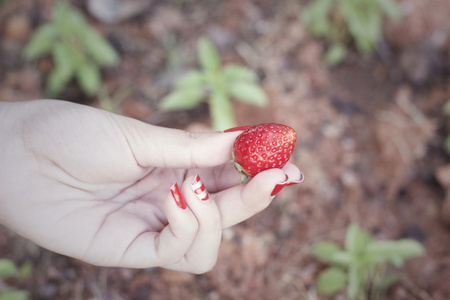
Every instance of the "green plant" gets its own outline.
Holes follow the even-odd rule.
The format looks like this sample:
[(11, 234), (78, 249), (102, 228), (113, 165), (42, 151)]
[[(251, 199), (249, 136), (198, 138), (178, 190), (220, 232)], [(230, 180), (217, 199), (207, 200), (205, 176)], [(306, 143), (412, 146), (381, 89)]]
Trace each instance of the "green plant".
[(82, 91), (88, 95), (93, 95), (98, 92), (101, 84), (100, 66), (111, 66), (119, 63), (119, 57), (115, 50), (102, 38), (102, 36), (89, 26), (81, 12), (70, 6), (65, 1), (55, 3), (52, 13), (52, 22), (47, 23), (37, 28), (24, 50), (24, 57), (28, 60), (33, 60), (49, 54), (53, 57), (54, 67), (48, 76), (46, 83), (46, 88), (48, 93), (53, 96), (59, 94), (74, 76)]
[(22, 280), (29, 276), (32, 270), (32, 266), (30, 262), (26, 262), (19, 267), (10, 259), (2, 258), (4, 259), (0, 259), (0, 300), (24, 300), (28, 299), (29, 293), (28, 291), (16, 289), (6, 284), (3, 280), (10, 278), (14, 278), (17, 280)]
[(382, 29), (383, 15), (385, 14), (392, 19), (398, 19), (400, 16), (400, 12), (395, 0), (312, 0), (300, 14), (300, 20), (305, 24), (312, 35), (318, 37), (323, 37), (328, 40), (331, 44), (325, 55), (325, 61), (330, 65), (334, 65), (342, 61), (347, 55), (347, 46), (350, 40), (353, 39), (359, 52), (363, 54), (368, 54), (372, 53), (375, 45), (382, 37)]
[(209, 104), (209, 109), (212, 122), (212, 127), (216, 130), (221, 130), (236, 126), (230, 96), (236, 100), (258, 106), (265, 106), (268, 102), (266, 95), (257, 83), (257, 75), (251, 70), (242, 66), (232, 64), (221, 67), (221, 65), (218, 53), (212, 42), (205, 38), (201, 38), (198, 43), (197, 51), (198, 57), (202, 70), (194, 70), (187, 73), (176, 82), (174, 90), (161, 100), (159, 107), (162, 111), (181, 110), (190, 109), (196, 107), (206, 98)]
[(319, 293), (330, 295), (340, 291), (347, 285), (347, 295), (349, 299), (381, 299), (389, 286), (396, 282), (400, 278), (396, 274), (388, 272), (388, 265), (391, 264), (397, 267), (401, 267), (406, 259), (420, 255), (424, 253), (424, 249), (422, 245), (416, 241), (411, 239), (389, 240), (377, 241), (367, 232), (361, 229), (357, 224), (353, 223), (348, 226), (345, 241), (345, 248), (343, 249), (335, 243), (327, 241), (314, 244), (311, 249), (311, 254), (320, 260), (331, 265), (319, 273), (316, 283), (316, 287)]

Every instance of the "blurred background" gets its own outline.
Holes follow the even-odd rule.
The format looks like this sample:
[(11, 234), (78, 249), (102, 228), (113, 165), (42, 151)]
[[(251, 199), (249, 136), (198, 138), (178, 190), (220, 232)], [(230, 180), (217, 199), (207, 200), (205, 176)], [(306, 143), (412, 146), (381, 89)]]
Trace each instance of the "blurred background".
[[(296, 128), (299, 138), (291, 161), (300, 167), (306, 178), (302, 184), (284, 189), (267, 209), (254, 217), (225, 231), (217, 265), (210, 273), (195, 275), (156, 268), (140, 270), (96, 267), (44, 250), (0, 226), (0, 299), (213, 299), (450, 299), (450, 143), (449, 135), (450, 91), (450, 2), (446, 0), (229, 0), (123, 0), (0, 0), (0, 101), (23, 101), (52, 98), (93, 106), (156, 125), (193, 131), (212, 131), (233, 123), (238, 125), (277, 122)], [(353, 273), (346, 263), (329, 260), (335, 247), (351, 252), (349, 224), (357, 224), (376, 241), (411, 239), (424, 247), (421, 252), (388, 252), (389, 259), (374, 273), (372, 264)], [(233, 109), (220, 115), (209, 110), (209, 104), (218, 99)], [(314, 244), (326, 241), (333, 243), (323, 255), (314, 253)], [(337, 266), (336, 277), (320, 275), (334, 262)], [(226, 90), (216, 86), (211, 77), (225, 82)], [(356, 281), (360, 289), (352, 297), (351, 286)], [(391, 271), (398, 275), (391, 281)]]

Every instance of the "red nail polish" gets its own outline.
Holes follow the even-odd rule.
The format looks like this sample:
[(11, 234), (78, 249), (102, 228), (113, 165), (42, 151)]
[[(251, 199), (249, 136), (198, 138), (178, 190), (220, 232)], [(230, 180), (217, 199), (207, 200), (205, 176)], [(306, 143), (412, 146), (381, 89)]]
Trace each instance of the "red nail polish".
[(185, 201), (180, 191), (178, 184), (175, 182), (170, 189), (173, 198), (178, 206), (183, 210), (187, 208), (186, 202)]
[(276, 185), (273, 190), (271, 194), (272, 198), (274, 196), (281, 191), (284, 187), (294, 185), (299, 183), (303, 181), (304, 179), (304, 177), (302, 173), (301, 173), (300, 177), (298, 180), (290, 181), (289, 183), (286, 175), (286, 181), (283, 182)]
[(271, 194), (271, 197), (275, 196), (278, 193), (286, 186), (283, 184), (277, 184), (274, 188)]
[(209, 194), (207, 191), (205, 186), (201, 180), (199, 175), (196, 175), (192, 183), (191, 184), (191, 188), (192, 190), (199, 200), (203, 201), (207, 201), (209, 198)]
[(248, 126), (241, 126), (228, 129), (223, 131), (225, 133), (240, 131), (243, 131), (253, 126), (249, 125), (246, 125)]

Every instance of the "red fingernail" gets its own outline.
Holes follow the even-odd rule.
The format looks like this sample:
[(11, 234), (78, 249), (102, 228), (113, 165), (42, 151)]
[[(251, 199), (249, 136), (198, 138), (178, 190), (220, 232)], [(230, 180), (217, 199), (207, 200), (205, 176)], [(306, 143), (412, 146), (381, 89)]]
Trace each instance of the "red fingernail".
[(285, 181), (276, 185), (273, 190), (271, 194), (272, 198), (274, 196), (281, 191), (284, 187), (297, 184), (303, 181), (304, 179), (304, 177), (302, 173), (301, 173), (300, 177), (298, 180), (290, 181), (289, 183), (286, 178), (286, 181)]
[(241, 126), (228, 129), (223, 131), (225, 133), (240, 131), (243, 131), (253, 126), (249, 125), (246, 125), (248, 126)]
[(180, 208), (184, 210), (187, 206), (185, 201), (181, 193), (178, 185), (177, 182), (175, 182), (170, 189), (172, 196), (176, 203)]
[(209, 199), (209, 194), (207, 191), (205, 186), (201, 180), (199, 175), (196, 175), (192, 183), (191, 184), (191, 188), (193, 192), (194, 192), (198, 199), (202, 200), (200, 201), (205, 201)]

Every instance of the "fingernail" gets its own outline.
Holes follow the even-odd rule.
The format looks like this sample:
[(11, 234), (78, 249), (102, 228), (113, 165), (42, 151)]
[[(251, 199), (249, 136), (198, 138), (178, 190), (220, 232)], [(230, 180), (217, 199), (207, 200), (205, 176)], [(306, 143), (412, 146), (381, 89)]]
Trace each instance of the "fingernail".
[(178, 185), (177, 182), (175, 182), (170, 189), (172, 196), (176, 203), (180, 208), (184, 210), (187, 206), (185, 201), (181, 193)]
[(246, 125), (248, 126), (243, 126), (235, 127), (222, 131), (225, 133), (240, 131), (243, 131), (253, 126), (249, 125)]
[(205, 186), (201, 180), (199, 175), (196, 175), (192, 183), (191, 184), (191, 188), (192, 190), (199, 200), (203, 201), (207, 201), (209, 198), (209, 194), (207, 191)]
[(304, 180), (304, 176), (302, 172), (300, 175), (300, 178), (297, 180), (292, 181), (288, 181), (287, 175), (286, 174), (286, 179), (285, 181), (280, 183), (275, 186), (271, 194), (272, 197), (279, 193), (284, 187), (297, 184), (303, 181)]

